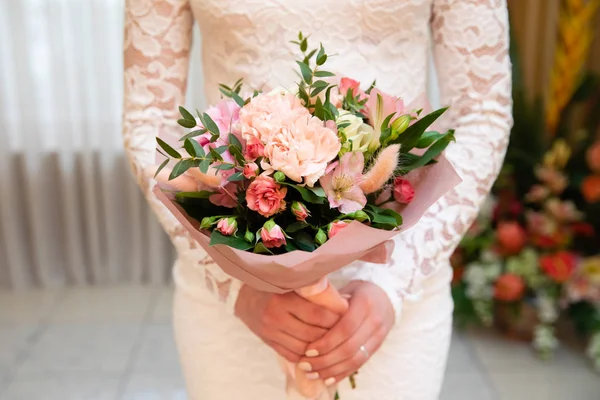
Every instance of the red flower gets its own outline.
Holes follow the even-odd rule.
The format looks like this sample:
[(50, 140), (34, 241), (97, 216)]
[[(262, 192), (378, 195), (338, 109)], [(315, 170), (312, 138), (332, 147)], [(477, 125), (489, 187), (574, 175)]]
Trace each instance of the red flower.
[(498, 225), (496, 234), (498, 243), (501, 249), (502, 254), (509, 255), (519, 254), (526, 244), (527, 242), (527, 234), (523, 227), (518, 223), (513, 221), (502, 222)]
[(521, 299), (525, 290), (525, 284), (523, 280), (520, 276), (514, 274), (508, 273), (500, 276), (496, 281), (495, 286), (494, 296), (497, 300), (510, 302), (515, 301)]
[(594, 227), (591, 224), (583, 222), (578, 222), (573, 224), (572, 223), (571, 227), (573, 234), (577, 236), (589, 237), (593, 237), (595, 233)]
[(575, 254), (567, 251), (561, 251), (551, 255), (545, 255), (540, 258), (540, 266), (544, 273), (557, 283), (564, 283), (571, 277), (576, 267), (577, 260)]

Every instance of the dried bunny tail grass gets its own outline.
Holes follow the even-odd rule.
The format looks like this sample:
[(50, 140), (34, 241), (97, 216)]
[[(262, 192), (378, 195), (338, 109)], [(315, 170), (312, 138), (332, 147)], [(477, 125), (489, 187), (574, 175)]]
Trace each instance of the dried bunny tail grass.
[[(192, 191), (198, 191), (198, 182), (194, 179), (190, 177), (185, 175), (181, 175), (173, 180), (169, 180), (169, 177), (171, 170), (167, 168), (163, 168), (154, 179), (159, 182), (163, 183), (172, 187), (178, 190), (187, 192)], [(145, 175), (149, 177), (153, 177), (158, 166), (154, 165), (145, 169)]]
[(205, 174), (201, 172), (198, 168), (192, 168), (187, 171), (187, 173), (203, 184), (211, 187), (216, 188), (221, 186), (221, 177), (217, 176), (218, 171), (211, 169)]
[(365, 175), (360, 187), (365, 194), (371, 194), (381, 189), (394, 174), (398, 161), (400, 146), (401, 145), (395, 144), (387, 147), (380, 152), (375, 162), (368, 172)]

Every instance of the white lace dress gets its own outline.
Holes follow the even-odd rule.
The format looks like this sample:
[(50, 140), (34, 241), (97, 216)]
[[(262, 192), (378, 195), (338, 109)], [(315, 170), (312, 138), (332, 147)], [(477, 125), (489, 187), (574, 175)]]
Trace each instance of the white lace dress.
[(417, 226), (397, 236), (395, 253), (389, 266), (356, 263), (330, 276), (338, 286), (354, 279), (372, 281), (386, 291), (397, 312), (397, 323), (385, 343), (358, 375), (358, 389), (351, 391), (344, 382), (339, 389), (342, 400), (395, 399), (435, 399), (439, 391), (449, 342), (452, 303), (448, 287), (451, 274), (448, 258), (475, 217), (501, 166), (511, 125), (510, 70), (506, 0), (128, 0), (126, 13), (124, 142), (136, 177), (179, 253), (174, 272), (177, 289), (175, 305), (176, 336), (190, 398), (200, 400), (235, 399), (278, 400), (286, 397), (274, 354), (231, 314), (242, 283), (221, 271), (149, 192), (150, 184), (142, 170), (154, 161), (155, 137), (160, 131), (179, 135), (177, 106), (184, 103), (193, 21), (197, 21), (201, 27), (206, 94), (209, 104), (219, 100), (218, 83), (232, 83), (241, 77), (254, 89), (294, 83), (295, 45), (288, 43), (300, 31), (311, 35), (312, 43), (322, 42), (328, 52), (338, 54), (328, 60), (327, 69), (369, 84), (376, 78), (380, 89), (409, 101), (426, 90), (428, 52), (431, 46), (428, 33), (432, 32), (434, 53), (443, 103), (451, 106), (443, 124), (456, 128), (457, 143), (448, 148), (447, 155), (464, 181), (430, 209)]

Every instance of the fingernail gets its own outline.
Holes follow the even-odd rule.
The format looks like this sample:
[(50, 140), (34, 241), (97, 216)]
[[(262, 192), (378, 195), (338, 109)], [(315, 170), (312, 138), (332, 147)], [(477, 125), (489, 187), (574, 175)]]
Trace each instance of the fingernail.
[(308, 357), (316, 357), (320, 354), (319, 353), (317, 350), (311, 349), (312, 350), (307, 350), (305, 354)]
[(335, 378), (331, 377), (327, 379), (324, 382), (324, 383), (326, 386), (330, 386), (334, 384), (335, 382)]
[(310, 380), (315, 380), (319, 379), (319, 374), (316, 372), (306, 373), (306, 378)]
[(310, 363), (306, 362), (302, 362), (298, 364), (298, 367), (302, 370), (306, 372), (308, 372), (312, 371), (312, 367)]

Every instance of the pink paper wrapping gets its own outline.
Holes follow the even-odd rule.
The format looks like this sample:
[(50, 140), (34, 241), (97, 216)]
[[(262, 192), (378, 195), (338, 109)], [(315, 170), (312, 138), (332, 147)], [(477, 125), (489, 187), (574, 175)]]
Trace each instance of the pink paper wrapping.
[(269, 255), (257, 254), (232, 248), (225, 245), (209, 246), (210, 238), (207, 233), (198, 230), (199, 223), (187, 215), (182, 208), (157, 185), (153, 189), (154, 194), (174, 215), (184, 227), (215, 261), (223, 271), (258, 290), (276, 293), (284, 293), (313, 284), (325, 276), (361, 258), (378, 245), (392, 238), (402, 231), (414, 226), (429, 207), (461, 181), (454, 169), (445, 158), (441, 157), (436, 164), (422, 168), (406, 177), (415, 186), (415, 197), (409, 205), (400, 208), (396, 203), (387, 205), (403, 215), (403, 223), (399, 230), (391, 231), (376, 229), (356, 221), (351, 223), (314, 252), (294, 251), (279, 255)]

